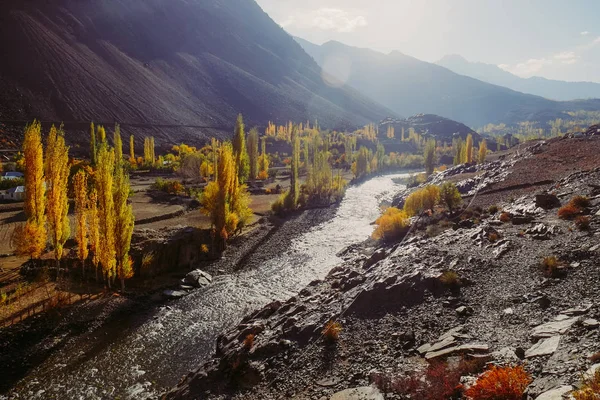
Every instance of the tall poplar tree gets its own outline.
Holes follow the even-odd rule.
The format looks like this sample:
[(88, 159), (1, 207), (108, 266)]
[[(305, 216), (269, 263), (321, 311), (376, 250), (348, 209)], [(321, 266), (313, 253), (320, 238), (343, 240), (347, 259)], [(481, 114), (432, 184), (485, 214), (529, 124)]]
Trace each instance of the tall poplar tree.
[(46, 202), (44, 178), (44, 173), (43, 150), (41, 140), (41, 124), (37, 121), (26, 127), (23, 145), (24, 168), (25, 174), (25, 196), (24, 209), (27, 219), (25, 226), (18, 228), (15, 232), (15, 236), (17, 253), (30, 256), (35, 259), (39, 258), (45, 249), (47, 236), (45, 211), (46, 207)]
[(434, 139), (429, 139), (426, 143), (424, 150), (424, 163), (427, 176), (431, 175), (434, 171), (436, 161), (435, 156), (436, 147), (436, 143)]
[(130, 153), (130, 161), (132, 164), (135, 163), (136, 160), (135, 155), (135, 142), (134, 135), (130, 135), (129, 147)]
[(233, 140), (233, 150), (239, 181), (242, 184), (246, 182), (250, 173), (250, 168), (245, 138), (245, 128), (242, 115), (240, 113), (237, 118)]
[(485, 140), (481, 140), (479, 147), (478, 156), (478, 163), (482, 164), (483, 162), (484, 164), (487, 156), (488, 149), (487, 151), (487, 144)]
[(79, 170), (74, 176), (73, 180), (74, 188), (75, 206), (76, 228), (76, 238), (78, 246), (77, 250), (78, 257), (82, 264), (82, 276), (85, 276), (85, 262), (87, 259), (89, 254), (88, 243), (88, 231), (87, 218), (89, 213), (88, 206), (88, 174), (83, 170)]
[(466, 155), (464, 161), (465, 163), (469, 163), (473, 162), (473, 137), (470, 133), (467, 137), (466, 142)]
[(98, 206), (98, 195), (96, 190), (94, 187), (89, 196), (89, 201), (88, 205), (89, 209), (89, 234), (90, 248), (92, 252), (92, 263), (95, 269), (95, 278), (98, 282), (98, 268), (100, 261), (100, 220)]
[(45, 174), (47, 189), (47, 206), (46, 210), (50, 232), (51, 240), (54, 247), (54, 255), (58, 266), (62, 257), (64, 244), (70, 236), (70, 224), (68, 216), (69, 205), (67, 192), (68, 184), (68, 179), (70, 171), (68, 163), (69, 163), (68, 148), (65, 142), (62, 126), (58, 129), (52, 125), (48, 138), (46, 157)]
[(114, 231), (116, 266), (116, 273), (121, 282), (121, 290), (125, 290), (125, 280), (133, 276), (133, 271), (129, 255), (129, 253), (134, 224), (134, 219), (132, 205), (127, 204), (130, 190), (129, 178), (124, 169), (124, 164), (122, 146), (122, 140), (118, 123), (115, 127), (114, 138), (114, 152), (115, 156), (114, 167), (114, 185), (113, 192), (114, 214)]
[(255, 127), (250, 130), (248, 137), (248, 148), (250, 179), (253, 180), (257, 178), (258, 172), (259, 145), (259, 138), (258, 129)]
[(91, 166), (95, 166), (97, 162), (97, 152), (96, 133), (94, 123), (92, 122), (90, 126), (90, 154)]
[(291, 130), (292, 155), (291, 162), (290, 189), (289, 195), (290, 197), (289, 203), (291, 210), (296, 208), (299, 192), (299, 170), (298, 172), (300, 161), (300, 142), (298, 134), (296, 127), (292, 127)]
[(98, 161), (97, 168), (95, 172), (95, 182), (98, 195), (98, 205), (99, 231), (102, 242), (97, 249), (99, 261), (102, 268), (103, 275), (107, 281), (109, 288), (111, 285), (111, 281), (115, 277), (116, 263), (115, 236), (114, 235), (115, 217), (114, 200), (113, 196), (114, 178), (115, 154), (114, 149), (110, 148), (105, 140), (100, 143), (98, 153)]

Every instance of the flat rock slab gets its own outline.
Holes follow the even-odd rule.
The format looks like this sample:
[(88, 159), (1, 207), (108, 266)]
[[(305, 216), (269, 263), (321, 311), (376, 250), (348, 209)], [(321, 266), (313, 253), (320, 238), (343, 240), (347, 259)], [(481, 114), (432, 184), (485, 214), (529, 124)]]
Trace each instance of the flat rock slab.
[(458, 354), (473, 352), (477, 353), (480, 352), (485, 352), (489, 351), (489, 346), (484, 344), (467, 344), (448, 348), (437, 351), (429, 352), (425, 356), (426, 359), (429, 360), (441, 357), (446, 357), (451, 355)]
[(185, 296), (189, 293), (185, 291), (171, 290), (165, 290), (163, 293), (163, 295), (169, 298), (180, 298)]
[(561, 386), (548, 391), (541, 394), (535, 400), (563, 400), (565, 395), (571, 392), (574, 388), (569, 385), (564, 385), (566, 386)]
[(576, 316), (585, 314), (591, 309), (593, 305), (591, 304), (586, 304), (579, 307), (571, 308), (562, 312), (562, 314), (564, 314), (570, 316)]
[(549, 355), (553, 354), (557, 349), (559, 345), (561, 337), (557, 335), (552, 337), (541, 340), (525, 352), (525, 357), (530, 358)]
[(532, 338), (547, 338), (566, 333), (571, 327), (574, 324), (578, 321), (579, 317), (572, 317), (574, 318), (562, 319), (558, 321), (551, 322), (535, 327), (532, 332)]
[(343, 391), (336, 393), (331, 396), (330, 400), (384, 400), (383, 395), (378, 391), (380, 390), (370, 386), (365, 387), (361, 387), (343, 390)]
[(442, 340), (430, 346), (430, 348), (426, 351), (429, 352), (434, 352), (457, 344), (457, 342), (453, 336), (448, 336)]

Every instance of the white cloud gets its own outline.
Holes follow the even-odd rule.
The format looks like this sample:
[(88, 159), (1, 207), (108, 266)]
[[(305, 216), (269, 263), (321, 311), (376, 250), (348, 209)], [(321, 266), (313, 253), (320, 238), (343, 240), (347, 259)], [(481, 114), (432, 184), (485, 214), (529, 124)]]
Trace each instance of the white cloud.
[(293, 26), (304, 28), (315, 28), (323, 30), (345, 33), (354, 31), (358, 28), (364, 27), (368, 25), (366, 18), (358, 13), (350, 11), (334, 8), (321, 8), (307, 13), (301, 13), (288, 17), (280, 26), (287, 28)]
[(583, 31), (579, 33), (581, 34), (579, 35), (585, 36), (589, 35), (590, 32), (588, 31)]
[(569, 64), (567, 65), (575, 64), (578, 60), (580, 58), (575, 52), (571, 51), (565, 51), (554, 55), (554, 59), (560, 60), (563, 64)]
[(552, 64), (552, 60), (541, 58), (537, 59), (533, 58), (523, 62), (517, 64), (513, 66), (505, 64), (500, 64), (499, 67), (503, 69), (516, 75), (523, 76), (531, 76), (538, 72), (544, 68), (544, 66)]

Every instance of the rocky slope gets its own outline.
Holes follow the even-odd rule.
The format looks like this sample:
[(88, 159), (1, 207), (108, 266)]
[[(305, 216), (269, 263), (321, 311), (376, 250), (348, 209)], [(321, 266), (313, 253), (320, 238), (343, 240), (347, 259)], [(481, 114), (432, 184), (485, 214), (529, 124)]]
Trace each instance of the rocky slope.
[[(600, 160), (588, 155), (600, 152), (600, 136), (541, 141), (480, 167), (458, 166), (433, 179), (455, 180), (472, 206), (451, 218), (438, 215), (421, 218), (403, 242), (384, 245), (369, 241), (344, 251), (345, 263), (332, 270), (325, 280), (315, 281), (285, 303), (275, 302), (245, 317), (239, 325), (219, 337), (215, 359), (187, 377), (165, 397), (169, 399), (213, 398), (268, 399), (346, 399), (350, 392), (334, 393), (352, 388), (373, 400), (384, 397), (369, 385), (376, 382), (388, 398), (402, 398), (397, 383), (404, 374), (424, 370), (440, 360), (456, 361), (463, 359), (502, 364), (523, 364), (533, 379), (526, 392), (531, 400), (546, 392), (565, 393), (580, 385), (582, 374), (594, 365), (589, 357), (600, 351), (600, 239)], [(557, 208), (579, 194), (591, 199), (584, 212), (591, 220), (588, 230), (579, 230), (572, 220), (558, 219)], [(328, 345), (321, 333), (330, 319), (339, 321), (343, 330), (337, 342)], [(553, 274), (547, 275), (540, 266), (543, 258), (553, 256), (560, 262)], [(461, 380), (466, 386), (477, 374), (470, 371)], [(556, 152), (564, 152), (565, 159), (548, 162)], [(497, 205), (500, 211), (483, 209), (474, 205)], [(522, 186), (511, 184), (517, 176)]]
[[(91, 120), (108, 124), (118, 121), (127, 129), (137, 134), (152, 134), (161, 142), (191, 141), (217, 133), (222, 135), (231, 133), (237, 113), (243, 113), (249, 125), (265, 125), (268, 120), (277, 122), (318, 120), (321, 126), (329, 128), (353, 128), (394, 114), (348, 87), (330, 87), (324, 83), (320, 68), (285, 31), (269, 18), (253, 0), (150, 0), (110, 0), (101, 2), (89, 0), (64, 0), (48, 2), (11, 0), (0, 3), (0, 45), (3, 49), (0, 67), (0, 120), (15, 120), (21, 128), (27, 120), (36, 117), (46, 121), (64, 121), (70, 132), (77, 128), (85, 130)], [(76, 141), (78, 136), (73, 133), (69, 139)]]

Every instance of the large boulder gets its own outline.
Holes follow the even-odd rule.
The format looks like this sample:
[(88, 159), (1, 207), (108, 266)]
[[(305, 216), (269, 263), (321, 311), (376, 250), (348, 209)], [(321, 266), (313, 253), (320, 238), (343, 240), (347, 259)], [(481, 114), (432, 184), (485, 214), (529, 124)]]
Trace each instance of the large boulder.
[(547, 210), (559, 207), (562, 205), (558, 197), (555, 195), (543, 192), (545, 193), (536, 194), (535, 198), (535, 202), (536, 206)]

